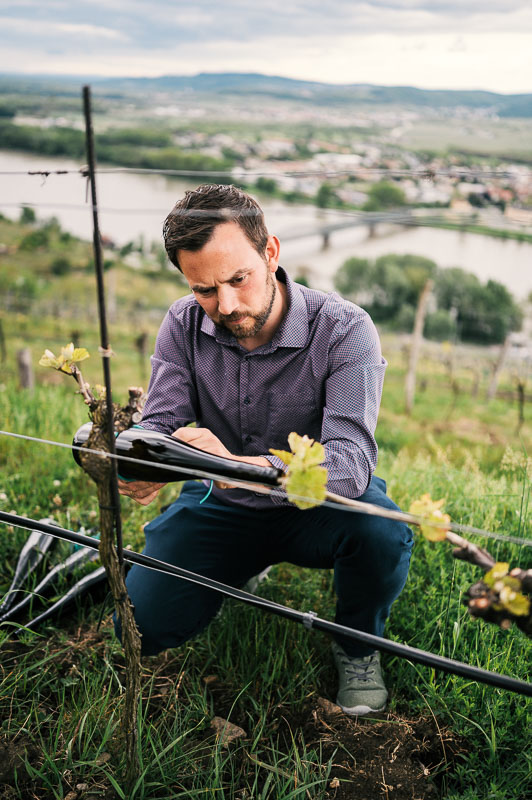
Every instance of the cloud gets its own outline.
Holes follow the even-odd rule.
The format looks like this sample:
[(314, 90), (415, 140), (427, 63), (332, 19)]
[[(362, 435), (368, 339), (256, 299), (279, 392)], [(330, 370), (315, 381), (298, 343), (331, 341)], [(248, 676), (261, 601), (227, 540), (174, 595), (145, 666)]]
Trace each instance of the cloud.
[[(520, 65), (514, 79), (522, 90), (532, 89), (526, 35), (532, 31), (532, 4), (527, 0), (329, 0), (326, 6), (322, 0), (262, 0), (254, 5), (247, 0), (146, 0), (57, 0), (8, 0), (3, 2), (0, 23), (0, 70), (12, 70), (17, 63), (27, 72), (36, 71), (126, 75), (189, 74), (204, 71), (258, 71), (295, 77), (352, 82), (394, 83), (428, 81), (450, 86), (451, 72), (460, 63), (462, 85), (480, 85), (477, 64), (483, 64), (483, 86), (498, 86), (501, 75), (508, 81), (509, 65)], [(429, 64), (428, 52), (441, 53), (434, 65)], [(407, 64), (412, 72), (408, 79)]]
[(462, 36), (458, 36), (452, 43), (449, 48), (449, 52), (465, 52), (467, 49), (467, 45)]
[(115, 41), (127, 41), (128, 37), (120, 31), (92, 24), (81, 24), (61, 22), (56, 22), (18, 18), (0, 17), (0, 30), (12, 34), (20, 34), (28, 38), (33, 37), (50, 38), (67, 36), (104, 39)]
[[(125, 36), (138, 47), (148, 49), (172, 46), (183, 41), (211, 42), (219, 40), (241, 42), (275, 36), (281, 40), (285, 37), (349, 33), (358, 34), (394, 33), (401, 35), (447, 31), (461, 33), (463, 26), (478, 30), (513, 30), (517, 32), (532, 28), (532, 10), (529, 0), (330, 0), (326, 5), (320, 0), (267, 0), (254, 4), (244, 0), (196, 0), (194, 4), (187, 0), (152, 0), (149, 4), (140, 0), (78, 0), (75, 4), (65, 0), (44, 3), (33, 0), (17, 0), (16, 4), (6, 3), (3, 18), (23, 18), (25, 10), (31, 23), (42, 22), (42, 36), (49, 36), (53, 25), (68, 24), (115, 31), (117, 39)], [(105, 20), (105, 26), (95, 25), (95, 20)]]

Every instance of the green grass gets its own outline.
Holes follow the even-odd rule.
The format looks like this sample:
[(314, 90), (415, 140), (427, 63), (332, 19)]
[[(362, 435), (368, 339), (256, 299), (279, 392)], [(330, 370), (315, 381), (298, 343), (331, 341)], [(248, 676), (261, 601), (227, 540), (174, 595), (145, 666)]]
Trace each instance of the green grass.
[(439, 222), (435, 221), (430, 223), (430, 227), (438, 228), (448, 230), (458, 230), (464, 233), (474, 233), (501, 239), (509, 239), (528, 243), (532, 243), (532, 234), (526, 232), (503, 228), (492, 228), (484, 225), (468, 224), (462, 224), (459, 222), (449, 222), (445, 221)]
[[(344, 763), (352, 764), (352, 773), (343, 772), (338, 798), (363, 797), (349, 788), (365, 761), (353, 736), (362, 728), (350, 720), (342, 730), (318, 725), (314, 717), (318, 696), (335, 701), (335, 679), (327, 637), (236, 603), (226, 602), (222, 614), (200, 637), (178, 649), (144, 661), (140, 751), (142, 775), (130, 798), (326, 798), (336, 796), (330, 782)], [(0, 747), (11, 747), (20, 757), (8, 780), (0, 776), (0, 797), (63, 798), (79, 784), (87, 784), (87, 797), (124, 797), (121, 776), (124, 764), (118, 734), (124, 682), (122, 649), (113, 636), (109, 613), (97, 631), (101, 602), (85, 600), (61, 620), (48, 621), (35, 633), (25, 632), (18, 643), (2, 630), (0, 685)], [(527, 515), (531, 485), (521, 464), (532, 439), (530, 422), (515, 434), (516, 410), (511, 401), (497, 398), (489, 403), (470, 394), (471, 379), (465, 365), (457, 371), (461, 392), (454, 401), (443, 364), (422, 362), (426, 382), (411, 418), (403, 414), (403, 370), (385, 338), (390, 362), (378, 434), (381, 449), (378, 473), (387, 480), (389, 493), (404, 509), (424, 492), (444, 498), (453, 520), (517, 536), (531, 536)], [(449, 800), (524, 800), (532, 790), (532, 772), (526, 745), (530, 722), (530, 703), (524, 698), (387, 656), (385, 668), (391, 690), (389, 726), (402, 730), (424, 719), (444, 732), (448, 764), (431, 764), (440, 796)], [(516, 630), (504, 632), (471, 619), (461, 601), (462, 594), (480, 575), (471, 565), (454, 561), (449, 547), (417, 539), (408, 584), (393, 609), (388, 628), (389, 638), (526, 680), (532, 654), (532, 643)], [(0, 437), (0, 508), (36, 518), (50, 516), (71, 529), (96, 526), (97, 506), (94, 488), (65, 450)], [(15, 387), (14, 350), (31, 333), (37, 358), (39, 335), (52, 334), (57, 344), (64, 343), (69, 321), (42, 320), (38, 332), (33, 324), (8, 326), (8, 357), (0, 390), (1, 428), (66, 442), (87, 416), (72, 380), (38, 369), (39, 382), (33, 394)], [(303, 570), (284, 564), (275, 567), (260, 593), (279, 602), (333, 619), (334, 597), (331, 572)], [(127, 343), (131, 330), (117, 326), (112, 339), (119, 356), (113, 360), (114, 391), (123, 398), (128, 384), (139, 382), (139, 358)], [(142, 527), (176, 491), (176, 485), (167, 487), (154, 505), (147, 508), (123, 501), (124, 538), (134, 549), (142, 548)], [(7, 589), (25, 533), (3, 527), (0, 538), (1, 590)], [(530, 567), (530, 548), (480, 540), (500, 560)], [(216, 714), (243, 728), (247, 735), (224, 749), (209, 723)], [(86, 374), (100, 381), (97, 357)], [(97, 339), (94, 329), (85, 332), (92, 350)], [(380, 727), (371, 721), (363, 724), (369, 735)], [(380, 797), (383, 789), (376, 782), (373, 797)], [(500, 463), (508, 446), (514, 455)]]
[(476, 121), (457, 121), (451, 126), (448, 121), (436, 120), (432, 121), (422, 120), (406, 130), (399, 140), (401, 145), (412, 150), (421, 149), (454, 152), (487, 158), (520, 159), (529, 163), (531, 158), (530, 141), (531, 120), (527, 119), (500, 119), (498, 120), (483, 120), (481, 127)]

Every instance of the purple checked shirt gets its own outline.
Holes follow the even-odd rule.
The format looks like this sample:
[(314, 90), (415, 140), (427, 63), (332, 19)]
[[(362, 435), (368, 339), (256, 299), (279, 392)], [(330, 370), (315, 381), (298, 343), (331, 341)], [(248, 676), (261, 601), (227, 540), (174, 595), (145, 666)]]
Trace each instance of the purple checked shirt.
[[(374, 437), (386, 364), (382, 356), (378, 334), (368, 314), (364, 310), (334, 293), (328, 294), (298, 285), (279, 267), (275, 276), (286, 284), (289, 304), (287, 313), (271, 341), (251, 351), (246, 350), (228, 330), (215, 326), (192, 295), (179, 299), (171, 306), (160, 328), (152, 361), (152, 373), (141, 426), (170, 434), (180, 427), (194, 421), (212, 431), (234, 455), (265, 456), (275, 467), (285, 468), (283, 462), (269, 453), (269, 448), (289, 449), (287, 439), (291, 430), (310, 437), (324, 444), (329, 490), (354, 499), (365, 492), (376, 465), (378, 448)], [(224, 502), (258, 508), (268, 508), (288, 501), (283, 496), (271, 497), (240, 489), (215, 489), (213, 493)]]

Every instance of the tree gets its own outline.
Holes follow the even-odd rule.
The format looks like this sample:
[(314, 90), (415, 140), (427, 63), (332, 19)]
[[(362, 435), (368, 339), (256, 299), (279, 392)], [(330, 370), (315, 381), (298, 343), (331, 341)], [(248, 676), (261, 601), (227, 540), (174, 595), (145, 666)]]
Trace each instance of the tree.
[(28, 206), (23, 206), (21, 209), (19, 220), (21, 224), (32, 224), (36, 222), (36, 215), (34, 209)]
[(60, 276), (67, 274), (71, 269), (71, 263), (69, 259), (65, 256), (58, 256), (52, 261), (50, 265), (50, 269), (53, 275)]
[(277, 182), (273, 179), (262, 176), (257, 179), (256, 184), (257, 191), (258, 190), (268, 194), (275, 194), (277, 190)]
[(521, 329), (523, 315), (510, 292), (500, 282), (489, 280), (484, 286), (475, 275), (458, 268), (439, 270), (436, 282), (436, 296), (439, 309), (454, 310), (459, 335), (462, 340), (484, 344), (502, 343), (509, 332)]
[(344, 296), (362, 304), (377, 322), (384, 322), (399, 330), (411, 330), (419, 296), (428, 279), (434, 276), (437, 270), (435, 262), (424, 257), (411, 254), (388, 254), (378, 258), (375, 262), (355, 257), (347, 260), (338, 271), (334, 279), (335, 288)]
[(42, 227), (31, 232), (24, 236), (19, 245), (19, 250), (31, 252), (48, 246), (50, 239), (49, 232)]
[[(398, 316), (403, 306), (410, 306), (413, 310), (417, 307), (419, 296), (428, 279), (434, 275), (437, 269), (435, 262), (426, 258), (410, 254), (400, 255), (394, 253), (379, 257), (376, 261), (373, 276), (374, 285), (373, 292), (373, 299), (367, 306), (369, 313), (378, 321), (391, 321)], [(411, 319), (410, 313), (406, 318)]]
[(440, 341), (451, 340), (455, 339), (457, 332), (457, 326), (455, 318), (449, 311), (442, 309), (438, 309), (433, 313), (426, 316), (424, 331), (424, 336), (429, 339)]
[(369, 191), (369, 197), (363, 207), (363, 211), (376, 211), (406, 205), (406, 199), (403, 190), (398, 186), (393, 183), (386, 181), (380, 181), (372, 185)]
[(328, 183), (323, 183), (318, 190), (315, 199), (316, 205), (320, 208), (325, 208), (337, 206), (339, 202), (339, 200), (332, 186)]
[(334, 285), (338, 292), (348, 299), (355, 299), (359, 293), (369, 290), (374, 282), (373, 279), (373, 266), (368, 259), (353, 257), (346, 260), (334, 276)]

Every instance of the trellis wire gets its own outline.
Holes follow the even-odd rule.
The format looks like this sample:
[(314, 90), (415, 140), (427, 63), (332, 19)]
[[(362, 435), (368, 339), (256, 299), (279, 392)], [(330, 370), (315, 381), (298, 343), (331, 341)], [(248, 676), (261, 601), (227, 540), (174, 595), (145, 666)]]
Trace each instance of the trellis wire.
[[(454, 178), (468, 177), (475, 178), (483, 177), (504, 178), (510, 178), (515, 177), (515, 172), (507, 170), (502, 171), (461, 168), (438, 169), (434, 170), (429, 168), (409, 168), (401, 169), (362, 167), (341, 170), (337, 169), (331, 169), (285, 170), (281, 171), (269, 170), (240, 170), (236, 167), (231, 170), (182, 170), (176, 169), (123, 167), (98, 168), (97, 174), (146, 174), (165, 175), (179, 177), (229, 177), (236, 180), (248, 178), (263, 177), (279, 178), (284, 177), (357, 177), (372, 174), (383, 176), (389, 176), (406, 177), (413, 176), (429, 180), (436, 176)], [(0, 170), (0, 175), (29, 176), (39, 176), (44, 177), (77, 174), (84, 178), (87, 178), (87, 168), (83, 166), (78, 168), (55, 170), (51, 169), (33, 170)]]
[[(437, 523), (423, 517), (389, 509), (367, 503), (361, 503), (362, 508), (349, 507), (337, 502), (326, 500), (319, 505), (353, 513), (369, 513), (373, 515), (405, 522), (406, 524), (425, 525), (439, 529), (451, 530), (457, 533), (474, 535), (523, 546), (532, 546), (532, 540), (500, 534), (471, 526), (458, 523)], [(180, 474), (193, 475), (197, 478), (227, 482), (228, 477), (207, 471), (189, 468), (183, 468), (171, 465), (158, 465), (151, 461), (129, 457), (88, 448), (54, 441), (17, 433), (0, 430), (0, 435), (23, 440), (99, 455), (103, 457), (150, 467), (155, 470), (160, 468)], [(231, 483), (246, 489), (265, 494), (270, 494), (272, 490), (252, 480), (242, 480), (235, 478), (231, 478)], [(292, 498), (316, 504), (313, 499), (303, 496), (290, 494)]]

